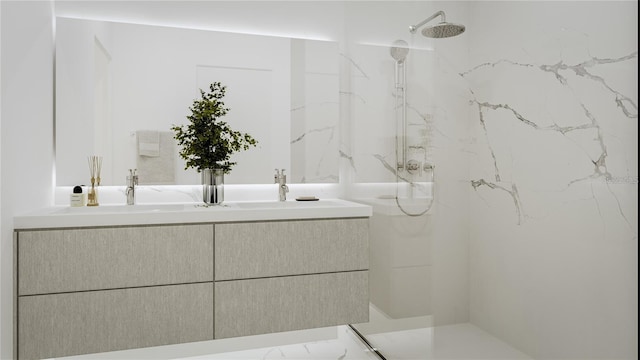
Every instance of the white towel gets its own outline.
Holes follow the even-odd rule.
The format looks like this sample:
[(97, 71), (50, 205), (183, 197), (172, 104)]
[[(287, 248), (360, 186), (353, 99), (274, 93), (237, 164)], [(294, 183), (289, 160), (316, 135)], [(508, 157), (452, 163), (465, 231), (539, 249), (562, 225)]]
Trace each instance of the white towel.
[(172, 132), (159, 132), (159, 147), (158, 156), (153, 157), (142, 155), (139, 148), (137, 159), (137, 171), (140, 185), (168, 185), (175, 184), (175, 169), (176, 147)]
[(138, 156), (156, 157), (160, 156), (160, 140), (159, 131), (154, 131), (145, 130), (141, 131), (137, 131), (138, 149)]

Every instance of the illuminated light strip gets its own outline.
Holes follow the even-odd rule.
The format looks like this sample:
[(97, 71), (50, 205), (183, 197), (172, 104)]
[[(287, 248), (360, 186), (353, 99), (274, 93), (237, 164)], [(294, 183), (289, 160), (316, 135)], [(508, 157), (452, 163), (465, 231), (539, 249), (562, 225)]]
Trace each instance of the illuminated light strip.
[(140, 25), (166, 27), (181, 29), (209, 31), (249, 35), (254, 35), (275, 37), (284, 38), (290, 38), (306, 40), (327, 41), (338, 41), (321, 35), (312, 35), (304, 34), (304, 35), (289, 33), (267, 32), (260, 30), (233, 29), (227, 28), (218, 28), (201, 25), (188, 25), (176, 23), (160, 22), (134, 20), (116, 19), (105, 17), (91, 17), (69, 16), (60, 16), (60, 18), (94, 21), (100, 21), (133, 25)]

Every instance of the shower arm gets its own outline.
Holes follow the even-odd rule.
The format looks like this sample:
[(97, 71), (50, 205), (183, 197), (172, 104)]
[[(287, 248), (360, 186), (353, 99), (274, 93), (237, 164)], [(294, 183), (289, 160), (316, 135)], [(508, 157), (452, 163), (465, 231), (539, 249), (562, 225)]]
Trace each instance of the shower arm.
[(410, 33), (414, 34), (417, 30), (419, 28), (424, 25), (438, 16), (441, 16), (442, 20), (441, 22), (446, 22), (446, 17), (444, 11), (440, 10), (423, 21), (415, 25), (413, 25), (409, 26), (409, 29)]

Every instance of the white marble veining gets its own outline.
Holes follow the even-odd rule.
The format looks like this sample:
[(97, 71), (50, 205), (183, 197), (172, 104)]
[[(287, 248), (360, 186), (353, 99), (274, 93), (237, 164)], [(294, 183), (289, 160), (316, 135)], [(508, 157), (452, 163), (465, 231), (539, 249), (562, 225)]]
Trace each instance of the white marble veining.
[[(433, 40), (406, 38), (411, 47), (408, 61), (410, 122), (419, 123), (421, 115), (430, 116), (431, 159), (436, 168), (433, 192), (436, 213), (426, 219), (434, 245), (429, 256), (434, 263), (431, 293), (436, 323), (465, 320), (465, 305), (456, 301), (467, 298), (469, 320), (537, 358), (637, 358), (637, 320), (637, 298), (637, 186), (638, 182), (637, 117), (637, 2), (526, 2), (437, 3), (449, 16), (468, 26), (461, 37)], [(341, 91), (349, 101), (354, 132), (349, 148), (341, 155), (351, 171), (350, 195), (356, 199), (367, 185), (374, 190), (370, 198), (388, 195), (389, 190), (376, 183), (395, 183), (393, 61), (389, 55), (393, 29), (380, 24), (401, 20), (401, 5), (396, 13), (380, 16), (374, 11), (356, 18), (366, 30), (352, 29), (352, 39), (361, 40), (342, 55), (351, 83)], [(413, 51), (426, 43), (433, 51)]]
[[(370, 351), (351, 329), (346, 326), (333, 327), (253, 336), (157, 347), (148, 350), (136, 349), (58, 358), (59, 359), (122, 359), (229, 360), (290, 359), (295, 360), (378, 360), (379, 358)], [(476, 326), (467, 323), (447, 326), (424, 326), (399, 328), (377, 329), (368, 335), (372, 345), (379, 349), (387, 359), (402, 360), (461, 360), (480, 359), (527, 360), (531, 358)]]
[[(460, 76), (472, 78), (470, 91), (473, 97), (472, 101), (477, 107), (481, 128), (487, 140), (486, 145), (492, 160), (493, 173), (489, 181), (483, 178), (471, 179), (474, 190), (484, 185), (490, 189), (504, 191), (512, 197), (519, 225), (527, 214), (523, 211), (515, 176), (508, 176), (511, 180), (504, 181), (500, 171), (506, 161), (513, 161), (513, 154), (506, 160), (502, 154), (497, 155), (491, 140), (494, 132), (500, 133), (501, 128), (492, 128), (490, 133), (487, 127), (487, 122), (496, 117), (496, 112), (507, 112), (503, 116), (534, 130), (543, 133), (555, 132), (566, 138), (571, 145), (577, 144), (585, 150), (583, 161), (585, 160), (593, 166), (591, 173), (585, 173), (562, 184), (556, 184), (568, 188), (577, 182), (601, 179), (609, 183), (612, 179), (629, 175), (630, 168), (622, 169), (608, 169), (607, 159), (610, 155), (606, 148), (609, 141), (617, 141), (616, 133), (605, 133), (606, 125), (601, 123), (607, 119), (603, 117), (598, 118), (583, 99), (575, 94), (566, 105), (576, 107), (578, 117), (573, 124), (563, 124), (567, 119), (554, 119), (547, 116), (541, 117), (537, 114), (526, 115), (523, 111), (518, 110), (518, 106), (505, 103), (493, 103), (481, 100), (485, 95), (480, 91), (473, 91), (473, 74), (478, 71), (489, 71), (507, 68), (516, 75), (519, 70), (527, 77), (531, 71), (540, 71), (542, 77), (546, 73), (552, 73), (561, 87), (566, 87), (568, 92), (573, 92), (570, 81), (572, 75), (584, 78), (601, 85), (602, 98), (609, 92), (612, 102), (626, 118), (637, 118), (637, 105), (635, 100), (608, 85), (604, 77), (591, 74), (588, 70), (595, 71), (601, 66), (633, 61), (637, 62), (637, 50), (627, 55), (610, 59), (592, 57), (574, 65), (566, 65), (562, 59), (554, 64), (527, 64), (504, 59), (482, 64), (460, 74)], [(586, 132), (592, 132), (594, 139), (579, 143), (583, 140), (571, 136), (573, 132)], [(620, 215), (630, 224), (628, 215), (620, 207)], [(618, 196), (611, 190), (610, 195), (620, 204)], [(616, 171), (626, 171), (626, 173), (612, 174)], [(529, 135), (536, 137), (535, 132)]]
[[(389, 54), (389, 47), (361, 44), (355, 44), (352, 48), (350, 54), (342, 54), (343, 61), (351, 71), (351, 89), (347, 91), (352, 109), (352, 120), (356, 129), (352, 146), (353, 154), (344, 154), (350, 161), (358, 182), (396, 181), (396, 136), (402, 137), (400, 121), (402, 117), (402, 106), (397, 103), (396, 90), (393, 85), (395, 62)], [(428, 96), (432, 86), (428, 81), (432, 71), (428, 65), (433, 61), (433, 54), (418, 48), (411, 48), (406, 63), (408, 75), (407, 91), (407, 138), (407, 157), (422, 162), (433, 162), (433, 148), (435, 148), (433, 106), (434, 100)], [(424, 174), (410, 174), (405, 171), (400, 171), (399, 176), (405, 182), (424, 181)], [(398, 147), (398, 152), (403, 151)]]
[(468, 65), (454, 63), (458, 89), (467, 93), (471, 133), (469, 150), (470, 228), (470, 317), (472, 322), (537, 358), (637, 358), (637, 320), (637, 300), (637, 150), (637, 83), (638, 73), (637, 30), (637, 2), (492, 2), (474, 8)]
[[(338, 175), (339, 163), (339, 126), (340, 118), (339, 83), (340, 79), (339, 74), (337, 50), (337, 43), (329, 42), (306, 42), (296, 47), (297, 41), (292, 41), (292, 73), (304, 79), (304, 83), (297, 81), (292, 82), (291, 99), (291, 138), (290, 142), (291, 158), (291, 167), (289, 174), (289, 181), (293, 183), (334, 183), (339, 181)], [(325, 53), (336, 55), (329, 57)]]
[(339, 326), (337, 329), (337, 337), (332, 339), (303, 343), (280, 346), (274, 346), (242, 351), (213, 354), (203, 356), (184, 358), (178, 360), (233, 360), (266, 359), (331, 360), (378, 360), (379, 358), (369, 351), (353, 332), (345, 326)]

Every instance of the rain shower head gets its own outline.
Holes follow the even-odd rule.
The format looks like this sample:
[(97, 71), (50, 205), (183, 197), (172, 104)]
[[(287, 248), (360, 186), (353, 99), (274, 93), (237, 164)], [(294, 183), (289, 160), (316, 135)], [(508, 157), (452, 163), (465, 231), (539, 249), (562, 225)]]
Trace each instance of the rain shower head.
[(446, 22), (445, 12), (439, 11), (434, 14), (428, 18), (421, 22), (415, 25), (409, 26), (409, 29), (412, 34), (416, 32), (417, 29), (424, 25), (438, 16), (441, 16), (442, 21), (437, 24), (432, 26), (426, 27), (421, 32), (423, 36), (431, 38), (444, 38), (456, 36), (463, 33), (465, 30), (465, 26), (463, 25), (451, 23)]
[(464, 32), (466, 27), (464, 25), (449, 23), (442, 22), (436, 25), (423, 28), (421, 32), (423, 36), (431, 38), (444, 38), (456, 36)]
[(391, 45), (393, 45), (390, 49), (390, 53), (392, 57), (396, 60), (396, 62), (402, 63), (405, 59), (408, 54), (409, 50), (407, 41), (401, 40), (397, 40)]

